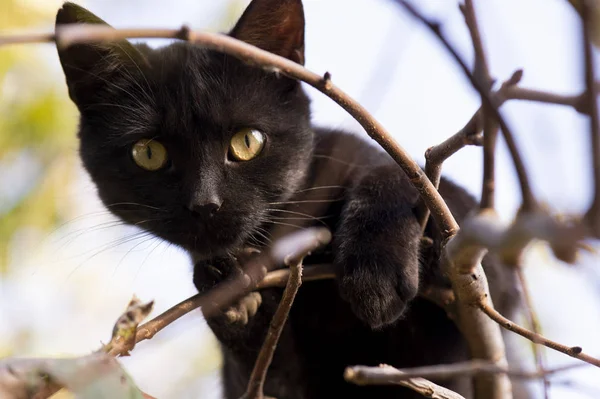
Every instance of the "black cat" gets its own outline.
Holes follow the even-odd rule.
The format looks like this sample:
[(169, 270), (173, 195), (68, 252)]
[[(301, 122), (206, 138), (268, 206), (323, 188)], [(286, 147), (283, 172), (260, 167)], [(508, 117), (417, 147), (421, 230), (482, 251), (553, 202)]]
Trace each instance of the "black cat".
[[(80, 111), (80, 153), (83, 163), (95, 183), (102, 201), (115, 215), (189, 251), (194, 261), (194, 283), (201, 293), (225, 279), (236, 270), (235, 254), (243, 247), (263, 248), (274, 238), (303, 227), (326, 225), (333, 233), (333, 244), (305, 262), (332, 262), (338, 269), (338, 279), (303, 284), (283, 333), (266, 381), (265, 393), (278, 399), (351, 398), (409, 398), (421, 396), (399, 387), (358, 387), (343, 381), (345, 366), (388, 364), (405, 367), (454, 362), (469, 359), (468, 349), (457, 328), (441, 308), (417, 296), (419, 288), (429, 284), (449, 286), (438, 265), (440, 233), (431, 221), (425, 233), (435, 241), (427, 251), (420, 251), (420, 229), (414, 212), (418, 194), (401, 169), (381, 149), (353, 135), (311, 126), (308, 98), (297, 81), (246, 65), (232, 57), (181, 41), (156, 50), (124, 41), (110, 44), (76, 45), (59, 51), (70, 95)], [(282, 289), (267, 289), (249, 299), (241, 312), (216, 316), (207, 321), (221, 343), (224, 360), (224, 389), (227, 399), (242, 395)], [(229, 35), (299, 63), (304, 64), (304, 15), (301, 0), (253, 0)], [(515, 291), (512, 275), (487, 258), (485, 266), (496, 306), (507, 315), (514, 307)], [(459, 222), (477, 203), (462, 189), (443, 179), (439, 189)], [(57, 14), (56, 25), (80, 22), (105, 23), (85, 9), (67, 2)], [(469, 397), (471, 391), (467, 380), (440, 381)]]

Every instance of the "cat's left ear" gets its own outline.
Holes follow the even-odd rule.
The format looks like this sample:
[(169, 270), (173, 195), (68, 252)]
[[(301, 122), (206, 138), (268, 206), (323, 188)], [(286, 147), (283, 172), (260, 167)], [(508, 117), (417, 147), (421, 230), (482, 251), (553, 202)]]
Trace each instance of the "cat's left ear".
[[(58, 48), (59, 58), (65, 74), (70, 97), (79, 106), (88, 104), (94, 101), (99, 91), (108, 86), (112, 80), (120, 74), (124, 74), (128, 70), (134, 70), (141, 71), (147, 64), (146, 58), (139, 50), (126, 40), (113, 41), (115, 42), (74, 44), (64, 49)], [(82, 23), (91, 24), (98, 24), (110, 27), (107, 23), (86, 9), (74, 3), (66, 2), (56, 14), (56, 28), (58, 29), (61, 25)]]
[(304, 30), (305, 24), (302, 0), (252, 0), (230, 34), (233, 37), (265, 50), (287, 58), (302, 65), (304, 64)]

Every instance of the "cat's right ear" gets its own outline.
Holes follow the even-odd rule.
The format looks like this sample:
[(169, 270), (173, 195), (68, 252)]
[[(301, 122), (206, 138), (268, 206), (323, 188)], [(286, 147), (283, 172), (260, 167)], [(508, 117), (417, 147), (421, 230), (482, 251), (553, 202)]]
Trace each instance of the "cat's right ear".
[(252, 0), (230, 34), (233, 37), (265, 50), (287, 58), (302, 65), (304, 64), (304, 47), (305, 23), (303, 6), (301, 0)]
[[(70, 98), (79, 106), (86, 105), (94, 101), (97, 93), (110, 82), (112, 78), (132, 67), (139, 71), (147, 65), (147, 61), (143, 54), (126, 40), (112, 42), (98, 43), (74, 44), (58, 50), (60, 61), (65, 74)], [(83, 7), (67, 1), (56, 15), (55, 29), (59, 29), (61, 25), (83, 23), (110, 26), (104, 21)]]

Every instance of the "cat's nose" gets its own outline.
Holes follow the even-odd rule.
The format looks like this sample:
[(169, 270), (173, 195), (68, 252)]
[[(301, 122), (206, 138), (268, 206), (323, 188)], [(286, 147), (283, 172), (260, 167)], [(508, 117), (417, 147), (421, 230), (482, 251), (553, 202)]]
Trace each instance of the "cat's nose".
[(213, 200), (201, 203), (194, 202), (189, 204), (189, 209), (193, 212), (201, 216), (212, 216), (219, 211), (221, 205), (221, 201), (215, 199)]

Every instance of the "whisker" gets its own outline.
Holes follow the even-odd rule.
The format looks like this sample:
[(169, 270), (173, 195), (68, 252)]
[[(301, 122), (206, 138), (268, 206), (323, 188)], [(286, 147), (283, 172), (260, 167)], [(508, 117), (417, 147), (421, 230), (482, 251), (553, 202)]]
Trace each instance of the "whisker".
[[(100, 250), (98, 250), (80, 263), (67, 275), (67, 279), (70, 279), (75, 272), (79, 270), (81, 266), (99, 254), (109, 249), (115, 248), (122, 245), (127, 243), (138, 239), (147, 237), (152, 235), (152, 233), (142, 231), (126, 237), (124, 238), (118, 239), (111, 242), (102, 246)], [(91, 251), (87, 251), (79, 256), (85, 255)]]
[(270, 205), (285, 205), (290, 204), (311, 203), (329, 203), (342, 201), (345, 199), (343, 198), (338, 198), (336, 199), (332, 199), (326, 200), (322, 199), (316, 200), (306, 200), (290, 201), (274, 202), (268, 204)]
[(366, 163), (354, 163), (348, 162), (344, 160), (327, 155), (322, 155), (316, 154), (312, 156), (315, 158), (320, 158), (327, 159), (349, 166), (361, 166), (365, 167), (370, 165)]
[(104, 205), (108, 208), (124, 205), (131, 205), (136, 206), (143, 207), (155, 210), (167, 212), (165, 210), (160, 208), (144, 204), (132, 202), (117, 202), (119, 203), (114, 203), (106, 205)]
[(331, 189), (336, 188), (343, 189), (347, 188), (345, 186), (335, 185), (330, 185), (328, 186), (320, 186), (308, 188), (301, 190), (295, 192), (295, 193), (299, 193), (316, 190), (325, 189)]
[(272, 224), (277, 225), (292, 227), (299, 229), (306, 229), (306, 226), (301, 226), (288, 223), (280, 222), (269, 220), (264, 220), (263, 222)]
[[(324, 225), (325, 226), (327, 226), (327, 224), (321, 220), (321, 218), (316, 217), (312, 215), (300, 212), (287, 210), (277, 209), (267, 209), (268, 211), (277, 212), (287, 213), (304, 217), (306, 221), (307, 220), (313, 220), (318, 222)], [(272, 217), (275, 218), (277, 217)]]

